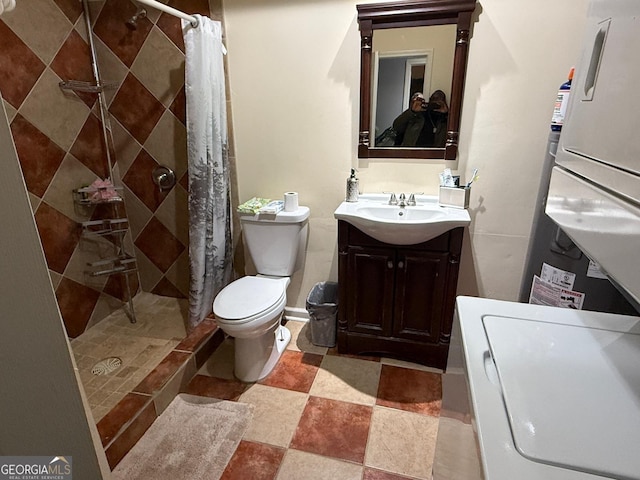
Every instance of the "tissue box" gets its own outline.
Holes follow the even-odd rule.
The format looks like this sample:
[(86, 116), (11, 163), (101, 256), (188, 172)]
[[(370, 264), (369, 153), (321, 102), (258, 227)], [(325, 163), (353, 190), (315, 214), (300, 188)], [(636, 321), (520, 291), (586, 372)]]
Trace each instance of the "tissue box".
[(460, 187), (445, 187), (441, 186), (439, 189), (439, 205), (444, 206), (464, 209), (468, 207), (471, 189), (466, 187), (458, 188)]

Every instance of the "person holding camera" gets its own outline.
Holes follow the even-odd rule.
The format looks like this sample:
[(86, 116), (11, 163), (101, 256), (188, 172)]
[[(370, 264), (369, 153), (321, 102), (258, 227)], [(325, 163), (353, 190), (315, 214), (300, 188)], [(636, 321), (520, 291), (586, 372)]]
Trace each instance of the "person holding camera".
[(412, 95), (409, 108), (397, 117), (393, 123), (393, 128), (397, 133), (395, 145), (409, 147), (430, 147), (441, 148), (445, 146), (448, 115), (448, 107), (445, 93), (441, 90), (435, 90), (427, 102), (422, 92), (417, 92)]

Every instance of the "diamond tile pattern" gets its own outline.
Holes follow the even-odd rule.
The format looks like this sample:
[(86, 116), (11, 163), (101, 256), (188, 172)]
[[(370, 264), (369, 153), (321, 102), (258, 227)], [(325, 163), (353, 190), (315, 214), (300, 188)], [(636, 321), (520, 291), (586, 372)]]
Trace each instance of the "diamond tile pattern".
[(177, 259), (185, 248), (183, 244), (178, 241), (160, 221), (153, 217), (137, 238), (135, 244), (161, 271), (166, 272)]
[[(80, 36), (75, 30), (72, 30), (51, 64), (51, 67), (58, 76), (64, 80), (77, 80), (91, 83), (95, 82), (91, 66), (90, 46)], [(97, 99), (97, 94), (81, 92), (75, 92), (89, 107), (93, 106)]]
[(122, 180), (138, 198), (154, 213), (167, 195), (167, 191), (161, 192), (154, 184), (152, 178), (152, 172), (159, 165), (146, 150), (141, 150), (126, 174)]
[(11, 124), (12, 134), (27, 187), (30, 192), (39, 197), (43, 196), (65, 155), (64, 150), (59, 147), (48, 137), (41, 132), (18, 113)]
[(110, 112), (140, 143), (144, 143), (147, 138), (164, 112), (165, 108), (137, 78), (130, 73), (125, 79), (118, 93), (114, 99), (110, 108)]
[[(0, 19), (0, 92), (10, 110), (11, 129), (26, 185), (29, 191), (48, 266), (56, 282), (58, 299), (69, 336), (75, 336), (110, 313), (107, 303), (118, 309), (126, 296), (123, 286), (124, 277), (116, 275), (102, 281), (88, 279), (84, 283), (73, 267), (66, 276), (66, 268), (75, 251), (86, 247), (78, 221), (113, 217), (111, 209), (77, 207), (64, 200), (65, 195), (72, 197), (71, 189), (87, 185), (89, 171), (101, 178), (108, 176), (104, 143), (95, 94), (59, 90), (59, 80), (93, 81), (89, 48), (84, 32), (82, 3), (77, 0), (18, 1), (15, 10)], [(132, 240), (146, 258), (138, 262), (139, 274), (128, 276), (135, 291), (142, 285), (158, 294), (185, 298), (188, 294), (188, 262), (175, 261), (186, 248), (184, 235), (176, 239), (154, 215), (165, 197), (151, 180), (150, 169), (158, 164), (183, 165), (186, 146), (159, 151), (141, 150), (146, 141), (166, 136), (166, 124), (153, 134), (161, 118), (174, 115), (184, 126), (185, 110), (183, 79), (184, 51), (179, 20), (156, 11), (138, 22), (136, 31), (129, 30), (124, 23), (137, 11), (131, 0), (109, 0), (105, 2), (89, 2), (92, 15), (102, 77), (105, 83), (115, 82), (116, 88), (107, 91), (113, 129), (117, 133), (114, 163), (118, 167), (114, 182), (118, 185), (125, 178), (135, 201), (127, 201), (125, 215), (141, 221)], [(222, 19), (222, 0), (170, 0), (169, 4), (188, 13), (205, 14), (215, 10), (218, 20)], [(186, 211), (186, 205), (177, 205), (176, 210), (162, 209), (162, 222), (168, 225), (181, 223), (168, 217)], [(87, 167), (60, 170), (71, 155)], [(154, 73), (171, 73), (171, 82), (159, 82)], [(34, 12), (47, 13), (47, 20), (34, 21)], [(179, 176), (186, 188), (186, 173), (180, 168)], [(162, 54), (168, 50), (174, 49), (168, 61)], [(74, 181), (68, 174), (85, 172)], [(186, 202), (186, 195), (179, 195), (174, 201)], [(94, 301), (94, 297), (113, 299), (108, 302)], [(135, 61), (144, 49), (142, 61)]]
[(120, 59), (126, 66), (131, 67), (138, 53), (142, 47), (153, 25), (147, 18), (138, 18), (137, 27), (134, 31), (127, 27), (126, 23), (136, 12), (136, 7), (130, 0), (109, 0), (104, 6), (94, 26), (94, 32)]
[(56, 295), (61, 313), (65, 320), (65, 325), (69, 336), (74, 337), (78, 336), (84, 331), (99, 297), (99, 292), (65, 277), (64, 276), (56, 290)]
[(71, 148), (70, 153), (72, 154), (99, 177), (104, 178), (109, 177), (108, 172), (106, 152), (104, 146), (102, 128), (100, 120), (94, 115), (90, 114)]
[(78, 224), (43, 201), (39, 206), (35, 214), (35, 218), (40, 237), (49, 269), (61, 274), (63, 273), (79, 241), (81, 230)]
[(2, 48), (0, 48), (0, 89), (4, 99), (14, 107), (19, 108), (29, 92), (45, 68), (44, 64), (6, 24), (0, 20), (0, 38), (2, 38)]

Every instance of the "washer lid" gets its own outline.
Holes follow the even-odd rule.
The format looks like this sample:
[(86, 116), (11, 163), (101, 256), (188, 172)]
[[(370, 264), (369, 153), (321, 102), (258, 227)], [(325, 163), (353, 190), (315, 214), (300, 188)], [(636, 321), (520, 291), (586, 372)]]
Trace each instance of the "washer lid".
[(615, 325), (609, 330), (506, 317), (485, 316), (483, 320), (492, 355), (497, 371), (515, 445), (523, 456), (538, 462), (614, 478), (640, 479), (640, 456), (634, 446), (639, 444), (640, 420), (638, 413), (640, 400), (640, 335), (615, 330)]
[(216, 297), (213, 303), (213, 310), (215, 315), (226, 320), (239, 320), (256, 315), (266, 310), (275, 304), (285, 294), (286, 282), (280, 279), (250, 276), (245, 276), (233, 282), (224, 288)]

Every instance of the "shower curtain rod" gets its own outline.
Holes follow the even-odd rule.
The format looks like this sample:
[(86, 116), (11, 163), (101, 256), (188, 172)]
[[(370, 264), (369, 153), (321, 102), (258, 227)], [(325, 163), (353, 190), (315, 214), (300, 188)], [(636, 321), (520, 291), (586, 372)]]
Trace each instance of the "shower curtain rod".
[(198, 26), (198, 20), (193, 16), (187, 14), (181, 11), (159, 2), (154, 0), (135, 0), (138, 2), (165, 12), (169, 14), (189, 21), (194, 28)]

